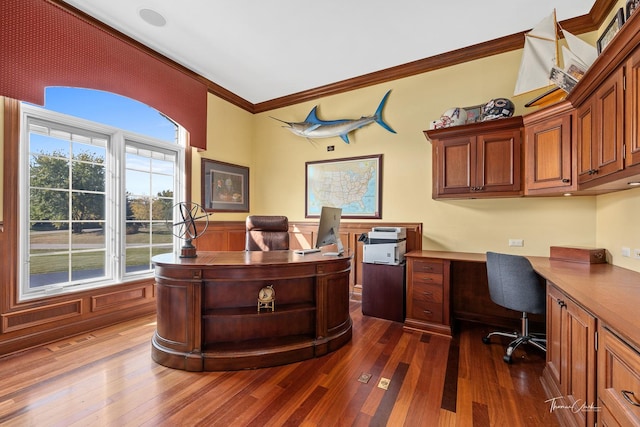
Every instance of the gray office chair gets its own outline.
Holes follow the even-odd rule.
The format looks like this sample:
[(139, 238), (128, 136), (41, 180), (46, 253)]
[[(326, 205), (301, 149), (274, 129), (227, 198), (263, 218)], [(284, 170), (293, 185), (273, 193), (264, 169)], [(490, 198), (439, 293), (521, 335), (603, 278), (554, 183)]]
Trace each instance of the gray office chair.
[(492, 336), (496, 335), (514, 338), (510, 343), (503, 358), (506, 363), (511, 363), (513, 351), (522, 344), (531, 344), (546, 352), (546, 339), (543, 334), (533, 334), (529, 333), (528, 313), (536, 314), (545, 313), (546, 297), (546, 291), (539, 276), (533, 269), (529, 261), (522, 256), (486, 252), (486, 261), (489, 291), (492, 301), (501, 306), (522, 312), (522, 332), (492, 332), (482, 339), (484, 343), (488, 344)]

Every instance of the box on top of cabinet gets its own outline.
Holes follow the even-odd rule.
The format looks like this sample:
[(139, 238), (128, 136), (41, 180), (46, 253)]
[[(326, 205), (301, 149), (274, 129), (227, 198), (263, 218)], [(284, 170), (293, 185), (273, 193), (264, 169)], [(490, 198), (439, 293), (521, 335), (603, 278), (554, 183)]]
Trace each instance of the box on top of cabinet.
[(550, 246), (550, 260), (575, 262), (589, 264), (606, 263), (606, 250), (602, 248), (572, 247), (570, 246)]

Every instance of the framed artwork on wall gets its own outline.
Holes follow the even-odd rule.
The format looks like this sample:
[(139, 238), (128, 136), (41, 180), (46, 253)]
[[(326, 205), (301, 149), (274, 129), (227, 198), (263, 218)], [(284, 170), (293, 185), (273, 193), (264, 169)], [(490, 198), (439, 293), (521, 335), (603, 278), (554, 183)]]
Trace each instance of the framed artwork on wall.
[(310, 218), (319, 217), (323, 206), (342, 208), (342, 218), (382, 219), (381, 211), (382, 189), (382, 154), (376, 155), (306, 162), (305, 201), (305, 217)]
[(249, 212), (249, 168), (241, 166), (203, 158), (201, 162), (201, 171), (202, 205), (206, 211), (215, 212)]
[(619, 31), (623, 25), (625, 20), (623, 8), (620, 8), (614, 17), (611, 21), (606, 28), (603, 33), (597, 41), (597, 51), (599, 55)]
[(640, 8), (640, 0), (627, 0), (625, 10), (626, 8), (626, 20), (628, 20), (633, 13), (639, 8)]

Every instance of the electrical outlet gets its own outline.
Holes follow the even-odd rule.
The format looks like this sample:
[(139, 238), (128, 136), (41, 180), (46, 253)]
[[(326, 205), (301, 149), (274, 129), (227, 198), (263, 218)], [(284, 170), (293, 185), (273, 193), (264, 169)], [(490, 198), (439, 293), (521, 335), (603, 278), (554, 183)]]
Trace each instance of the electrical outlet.
[(626, 247), (622, 247), (621, 253), (623, 257), (629, 257), (631, 256), (631, 252), (630, 248)]
[(633, 258), (636, 259), (640, 259), (640, 249), (633, 249)]
[(509, 239), (508, 243), (510, 247), (523, 247), (524, 245), (524, 240), (522, 239)]

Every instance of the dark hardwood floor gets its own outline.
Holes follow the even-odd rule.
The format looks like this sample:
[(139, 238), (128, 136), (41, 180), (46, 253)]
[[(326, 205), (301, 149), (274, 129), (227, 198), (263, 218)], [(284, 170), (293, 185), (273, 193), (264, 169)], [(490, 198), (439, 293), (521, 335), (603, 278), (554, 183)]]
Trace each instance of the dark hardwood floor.
[[(155, 327), (155, 317), (150, 316), (61, 341), (0, 359), (0, 425), (32, 426), (268, 426), (552, 426), (558, 424), (543, 393), (539, 379), (544, 363), (544, 354), (534, 348), (517, 349), (512, 366), (502, 362), (503, 343), (484, 345), (480, 339), (490, 328), (473, 324), (461, 324), (452, 340), (437, 335), (403, 332), (402, 324), (361, 315), (360, 302), (351, 302), (351, 312), (354, 325), (352, 342), (334, 353), (315, 359), (279, 367), (245, 371), (196, 373), (170, 369), (154, 363), (150, 357), (150, 340)], [(377, 387), (382, 379), (389, 379), (387, 390)], [(360, 377), (370, 375), (368, 382)]]

